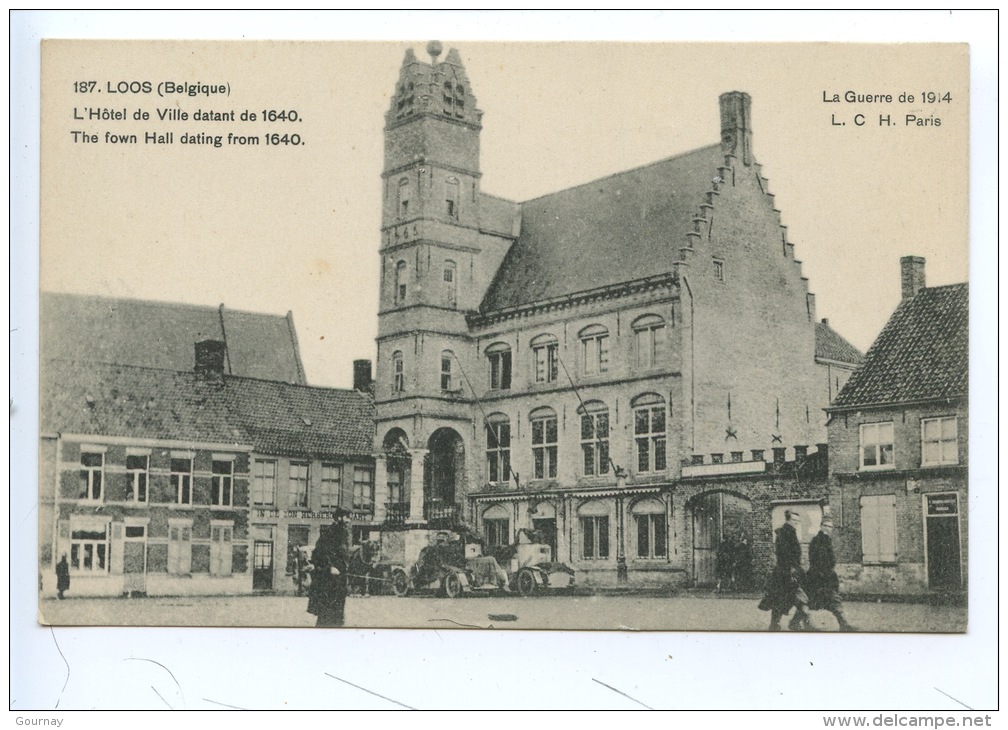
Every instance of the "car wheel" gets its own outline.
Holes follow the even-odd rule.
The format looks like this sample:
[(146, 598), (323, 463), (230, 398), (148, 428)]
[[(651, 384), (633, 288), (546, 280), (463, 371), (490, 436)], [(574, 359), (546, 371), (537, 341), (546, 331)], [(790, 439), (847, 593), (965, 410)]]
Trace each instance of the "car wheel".
[(536, 590), (536, 581), (533, 573), (529, 568), (524, 568), (519, 571), (516, 580), (516, 586), (518, 593), (522, 596), (530, 596), (534, 594)]
[(404, 597), (409, 593), (409, 578), (404, 570), (396, 568), (398, 569), (393, 570), (391, 576), (391, 586), (395, 596)]
[(462, 583), (457, 573), (448, 573), (443, 580), (443, 591), (446, 598), (456, 598), (462, 594)]

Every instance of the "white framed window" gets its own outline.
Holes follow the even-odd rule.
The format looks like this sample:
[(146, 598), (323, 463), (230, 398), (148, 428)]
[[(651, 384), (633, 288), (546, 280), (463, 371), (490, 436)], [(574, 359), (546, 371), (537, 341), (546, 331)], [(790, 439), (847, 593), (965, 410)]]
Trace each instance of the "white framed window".
[(324, 508), (329, 508), (339, 506), (339, 502), (342, 479), (342, 465), (333, 463), (323, 463), (321, 469), (320, 498), (320, 506)]
[(130, 489), (127, 495), (128, 500), (145, 504), (148, 500), (149, 454), (128, 454), (126, 458), (127, 477)]
[(192, 551), (192, 521), (169, 520), (168, 567), (168, 573), (184, 575), (191, 573)]
[(445, 212), (448, 217), (457, 220), (459, 216), (459, 181), (453, 177), (447, 179), (445, 185)]
[(394, 283), (394, 298), (395, 304), (400, 305), (405, 303), (407, 297), (408, 275), (406, 262), (401, 260), (397, 262), (395, 266)]
[(104, 460), (105, 454), (101, 452), (82, 451), (81, 455), (80, 484), (79, 498), (92, 501), (101, 501), (103, 493)]
[(636, 361), (638, 368), (647, 369), (657, 367), (660, 363), (661, 357), (661, 346), (664, 336), (665, 322), (660, 316), (651, 314), (643, 316), (634, 321), (632, 325), (635, 337)]
[(532, 346), (535, 364), (535, 378), (537, 383), (546, 383), (555, 382), (558, 377), (558, 366), (559, 358), (558, 341), (555, 336), (546, 334), (539, 336), (532, 340)]
[(232, 564), (233, 522), (217, 521), (211, 521), (210, 565), (209, 570), (210, 576), (230, 576), (232, 572)]
[(579, 334), (581, 345), (581, 354), (582, 372), (586, 375), (597, 375), (607, 371), (609, 367), (609, 339), (608, 330), (600, 325), (593, 325), (583, 329)]
[(276, 461), (270, 460), (256, 460), (253, 465), (252, 482), (252, 504), (258, 506), (275, 505), (276, 470)]
[(957, 417), (952, 416), (948, 417), (927, 418), (921, 420), (921, 456), (922, 466), (954, 465), (959, 463)]
[(889, 469), (894, 468), (894, 426), (892, 422), (865, 423), (860, 426), (861, 468), (866, 469)]
[(410, 194), (410, 186), (408, 178), (401, 178), (398, 184), (398, 194), (397, 213), (399, 218), (406, 218), (409, 212)]
[(453, 354), (449, 351), (443, 351), (441, 355), (440, 386), (442, 391), (447, 392), (453, 390), (452, 367), (452, 362)]
[(443, 271), (444, 301), (446, 306), (454, 308), (457, 304), (457, 277), (456, 264), (452, 261), (446, 261)]
[(634, 413), (634, 429), (637, 458), (637, 471), (641, 473), (662, 471), (667, 468), (666, 459), (666, 409), (664, 399), (659, 395), (652, 393), (639, 396), (631, 402)]
[(605, 404), (599, 401), (588, 401), (578, 409), (580, 420), (580, 437), (581, 441), (583, 473), (587, 476), (594, 476), (608, 474), (610, 465), (609, 452), (609, 413)]
[(496, 344), (487, 348), (486, 353), (489, 364), (489, 378), (491, 390), (507, 390), (511, 389), (512, 371), (512, 354), (509, 346), (502, 344)]
[(532, 443), (535, 479), (556, 479), (558, 453), (557, 440), (558, 430), (556, 413), (550, 408), (543, 408), (535, 411), (530, 415), (532, 434)]
[(608, 509), (604, 503), (597, 501), (585, 503), (578, 511), (581, 549), (581, 558), (585, 560), (604, 560), (609, 558), (610, 552), (610, 519)]
[(305, 461), (292, 461), (289, 468), (288, 485), (288, 506), (292, 508), (302, 508), (307, 509), (309, 506), (309, 463)]
[(174, 457), (170, 459), (170, 483), (176, 495), (176, 503), (184, 505), (192, 505), (192, 475), (193, 459), (190, 457)]
[(510, 448), (511, 444), (509, 419), (504, 414), (495, 414), (488, 417), (486, 425), (486, 439), (487, 473), (489, 482), (501, 484), (509, 482), (510, 477)]
[(897, 554), (896, 549), (896, 500), (894, 495), (873, 495), (860, 497), (862, 548), (863, 564), (895, 563)]
[(393, 374), (392, 389), (392, 394), (399, 394), (404, 392), (404, 374), (403, 355), (401, 351), (395, 351), (392, 356), (392, 370)]
[(353, 497), (353, 509), (368, 511), (373, 510), (374, 504), (374, 470), (368, 467), (354, 466)]
[(233, 474), (234, 468), (232, 460), (223, 460), (214, 459), (212, 463), (211, 496), (211, 504), (217, 506), (231, 506), (233, 502)]
[(632, 511), (636, 529), (636, 557), (640, 559), (653, 559), (666, 558), (668, 554), (667, 547), (667, 523), (665, 507), (659, 500), (647, 499), (635, 504)]
[(92, 574), (109, 572), (109, 555), (110, 551), (109, 540), (109, 524), (72, 525), (69, 561), (70, 570), (76, 573)]

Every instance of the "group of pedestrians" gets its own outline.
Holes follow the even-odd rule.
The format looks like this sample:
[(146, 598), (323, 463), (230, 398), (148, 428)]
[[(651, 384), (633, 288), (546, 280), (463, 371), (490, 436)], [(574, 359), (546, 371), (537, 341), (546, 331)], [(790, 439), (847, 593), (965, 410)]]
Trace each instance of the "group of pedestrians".
[(771, 612), (770, 631), (781, 631), (781, 619), (795, 609), (795, 613), (787, 626), (791, 631), (811, 630), (809, 611), (814, 610), (828, 610), (836, 617), (841, 631), (855, 630), (844, 616), (839, 593), (839, 579), (835, 571), (836, 561), (831, 538), (833, 523), (829, 514), (823, 517), (820, 531), (809, 544), (809, 572), (804, 572), (801, 562), (801, 547), (797, 533), (796, 524), (800, 517), (789, 509), (785, 514), (785, 522), (775, 533), (776, 565), (769, 575), (765, 594), (759, 605), (759, 609)]
[(753, 572), (753, 553), (747, 538), (743, 535), (740, 539), (733, 534), (728, 534), (721, 542), (716, 553), (715, 559), (716, 591), (745, 591), (751, 589)]

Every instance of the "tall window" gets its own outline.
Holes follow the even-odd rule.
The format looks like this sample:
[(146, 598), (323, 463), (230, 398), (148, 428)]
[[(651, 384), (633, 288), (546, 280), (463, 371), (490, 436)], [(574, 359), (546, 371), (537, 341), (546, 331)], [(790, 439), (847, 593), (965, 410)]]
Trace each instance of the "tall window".
[(389, 499), (391, 504), (401, 504), (404, 500), (404, 482), (405, 470), (401, 459), (395, 459), (391, 457), (387, 459), (387, 479)]
[(894, 495), (874, 495), (860, 497), (863, 563), (894, 563), (896, 559), (896, 503)]
[(713, 259), (713, 271), (714, 275), (717, 280), (722, 282), (725, 280), (724, 263), (723, 261), (718, 259)]
[(96, 452), (81, 452), (80, 486), (79, 498), (83, 499), (100, 501), (102, 496), (104, 453)]
[(609, 367), (609, 338), (607, 329), (599, 325), (592, 325), (582, 330), (579, 334), (581, 345), (582, 372), (586, 375), (596, 375), (607, 371)]
[(556, 336), (546, 334), (538, 336), (531, 341), (535, 363), (536, 383), (546, 383), (556, 381), (558, 376), (558, 342)]
[(861, 467), (865, 469), (882, 469), (894, 467), (894, 428), (892, 422), (862, 424), (860, 428), (861, 458)]
[(507, 345), (496, 344), (486, 349), (490, 372), (490, 390), (509, 390), (511, 386), (512, 363), (511, 350)]
[(657, 500), (649, 499), (641, 502), (634, 506), (633, 513), (636, 529), (637, 557), (642, 559), (667, 558), (667, 524), (664, 504)]
[(209, 573), (213, 576), (228, 576), (232, 574), (232, 549), (233, 523), (212, 521), (211, 528), (210, 560)]
[(170, 483), (176, 495), (177, 504), (192, 505), (192, 465), (193, 461), (191, 457), (189, 458), (171, 458), (170, 463)]
[(372, 511), (374, 506), (374, 471), (370, 467), (354, 467), (353, 500), (353, 509), (357, 510)]
[(634, 428), (637, 457), (637, 472), (647, 472), (662, 471), (666, 469), (666, 410), (664, 400), (656, 394), (645, 394), (636, 398), (631, 402), (634, 412)]
[(410, 190), (409, 179), (403, 178), (399, 181), (398, 188), (398, 204), (397, 209), (399, 218), (403, 218), (407, 217), (409, 212)]
[(273, 505), (275, 501), (276, 467), (276, 462), (271, 460), (256, 460), (253, 465), (252, 482), (252, 504), (257, 506), (268, 505)]
[(609, 415), (608, 410), (604, 404), (598, 401), (588, 401), (578, 411), (580, 417), (581, 441), (584, 475), (589, 476), (609, 474)]
[(509, 512), (507, 508), (502, 505), (496, 505), (487, 509), (483, 514), (482, 519), (484, 539), (487, 547), (497, 547), (509, 545), (511, 541)]
[(233, 460), (214, 460), (212, 464), (211, 505), (231, 506), (233, 502)]
[(664, 334), (665, 324), (661, 317), (654, 315), (645, 315), (636, 320), (632, 325), (635, 335), (637, 362), (638, 368), (652, 368), (660, 365), (660, 348)]
[(401, 351), (395, 351), (392, 356), (392, 367), (393, 375), (392, 390), (393, 394), (398, 394), (404, 392), (404, 376), (403, 355)]
[(957, 418), (953, 416), (927, 419), (922, 419), (922, 466), (956, 465), (959, 461), (958, 450)]
[(95, 573), (106, 573), (109, 569), (109, 525), (79, 526), (84, 529), (72, 529), (71, 536), (69, 567), (76, 572)]
[(320, 506), (324, 508), (338, 506), (341, 486), (342, 468), (340, 464), (324, 463), (322, 465), (320, 491)]
[(581, 540), (581, 558), (588, 560), (595, 560), (608, 559), (610, 553), (609, 524), (609, 516), (607, 508), (603, 503), (595, 501), (587, 503), (579, 511), (580, 536)]
[(452, 360), (453, 356), (450, 351), (443, 351), (441, 355), (441, 368), (440, 383), (442, 391), (450, 391), (453, 389), (452, 374)]
[(127, 495), (127, 499), (137, 502), (144, 503), (148, 501), (148, 484), (149, 456), (145, 454), (141, 455), (127, 455), (126, 462), (128, 480), (131, 490)]
[(451, 261), (446, 261), (443, 271), (444, 301), (446, 306), (455, 308), (457, 304), (456, 264)]
[(293, 461), (290, 464), (288, 484), (288, 506), (292, 508), (308, 508), (309, 504), (309, 462)]
[(401, 305), (406, 301), (407, 293), (408, 276), (407, 271), (407, 265), (405, 261), (398, 261), (395, 267), (394, 288), (394, 297), (396, 305)]
[(191, 574), (192, 552), (192, 521), (181, 521), (169, 520), (168, 569), (168, 574)]
[(453, 178), (448, 178), (445, 185), (446, 213), (450, 218), (457, 219), (459, 215), (459, 183), (457, 179)]
[(509, 420), (502, 414), (495, 414), (488, 418), (486, 426), (486, 445), (488, 480), (491, 483), (508, 483), (510, 476), (510, 445), (511, 445)]
[(534, 464), (534, 479), (552, 479), (557, 477), (557, 417), (555, 411), (549, 408), (544, 408), (533, 412), (531, 416), (533, 456)]

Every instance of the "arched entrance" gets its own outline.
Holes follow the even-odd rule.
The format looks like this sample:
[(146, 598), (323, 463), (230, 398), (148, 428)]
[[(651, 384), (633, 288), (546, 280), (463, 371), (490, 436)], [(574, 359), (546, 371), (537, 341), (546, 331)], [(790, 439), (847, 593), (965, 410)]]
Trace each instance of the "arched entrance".
[(388, 522), (395, 524), (403, 523), (409, 516), (409, 488), (411, 476), (412, 459), (409, 450), (409, 439), (403, 429), (393, 428), (385, 436), (382, 447), (386, 458), (387, 490), (386, 518)]
[(713, 585), (717, 582), (716, 568), (717, 552), (722, 540), (729, 539), (740, 543), (744, 540), (751, 546), (753, 530), (751, 501), (744, 496), (724, 491), (715, 491), (696, 495), (686, 505), (692, 517), (693, 535), (693, 574), (695, 585)]
[(465, 493), (465, 447), (461, 436), (451, 428), (443, 427), (433, 432), (428, 441), (428, 452), (424, 462), (424, 516), (432, 528), (452, 525), (461, 519), (460, 507), (457, 502), (458, 497)]

